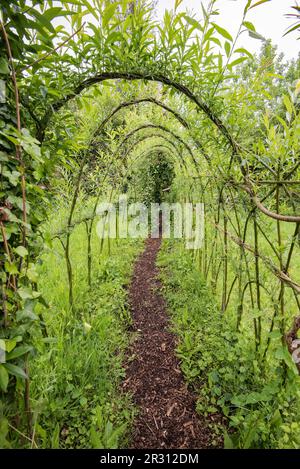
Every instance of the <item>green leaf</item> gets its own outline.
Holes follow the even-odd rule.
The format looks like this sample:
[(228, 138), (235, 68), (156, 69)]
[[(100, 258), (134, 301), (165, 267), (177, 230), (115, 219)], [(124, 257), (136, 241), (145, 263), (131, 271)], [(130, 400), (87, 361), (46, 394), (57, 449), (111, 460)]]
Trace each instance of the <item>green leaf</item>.
[(65, 11), (60, 7), (54, 7), (47, 9), (43, 14), (43, 15), (48, 21), (52, 21), (54, 18), (58, 18), (60, 16), (65, 16), (73, 14), (75, 14), (76, 13), (70, 10), (66, 11)]
[(6, 75), (10, 73), (10, 71), (7, 60), (5, 58), (1, 57), (0, 60), (0, 74)]
[(27, 278), (32, 282), (36, 283), (38, 280), (38, 278), (39, 276), (35, 265), (31, 263), (27, 269), (26, 274)]
[(41, 163), (43, 163), (43, 161), (41, 157), (41, 150), (39, 146), (35, 144), (29, 144), (25, 141), (22, 141), (22, 146), (25, 152), (27, 153), (34, 159)]
[(92, 447), (92, 448), (97, 449), (99, 449), (103, 447), (103, 444), (100, 438), (100, 436), (96, 429), (93, 427), (91, 427), (90, 432), (90, 439)]
[(9, 376), (7, 370), (6, 370), (4, 365), (2, 364), (0, 364), (0, 389), (5, 392), (6, 392), (9, 380)]
[(259, 1), (250, 7), (249, 10), (258, 6), (267, 2), (269, 2), (272, 0), (259, 0)]
[[(52, 33), (55, 33), (55, 30), (50, 20), (57, 15), (53, 11), (54, 15), (52, 18), (51, 14), (51, 10), (54, 10), (50, 8), (46, 12), (42, 14), (36, 10), (31, 10), (31, 14), (36, 18), (36, 22), (38, 22), (42, 25), (40, 26), (45, 28)], [(62, 8), (55, 8), (55, 10), (56, 10), (60, 10)], [(41, 30), (37, 28), (39, 31)]]
[(232, 440), (226, 431), (224, 433), (224, 449), (233, 449), (235, 448), (234, 444)]
[(114, 14), (117, 6), (117, 3), (111, 3), (107, 8), (106, 7), (102, 16), (102, 23), (103, 27), (106, 27)]
[(214, 37), (210, 37), (209, 41), (210, 39), (210, 41), (215, 43), (221, 47), (222, 46), (220, 40), (218, 38)]
[(229, 64), (229, 68), (231, 69), (241, 63), (245, 61), (246, 60), (248, 60), (248, 57), (244, 57), (246, 56), (242, 57), (241, 57), (235, 60)]
[(293, 106), (290, 99), (288, 95), (284, 95), (283, 97), (283, 101), (286, 108), (289, 114), (292, 115), (293, 113)]
[(215, 28), (219, 34), (226, 38), (227, 39), (232, 42), (233, 40), (233, 39), (229, 32), (225, 29), (216, 24), (217, 23), (212, 23)]
[(9, 339), (5, 340), (5, 349), (7, 353), (10, 353), (15, 347), (17, 343), (17, 339)]
[(114, 31), (112, 33), (107, 36), (106, 42), (107, 44), (112, 43), (116, 41), (123, 41), (124, 37), (123, 36), (120, 32)]
[(285, 362), (289, 369), (291, 369), (295, 368), (295, 364), (286, 346), (284, 345), (275, 350), (275, 354), (274, 354), (276, 358)]
[(284, 37), (290, 33), (294, 31), (299, 29), (300, 27), (298, 22), (297, 24), (296, 24), (286, 32), (283, 36)]
[(26, 374), (22, 368), (18, 366), (11, 364), (7, 363), (3, 365), (8, 372), (10, 374), (19, 378), (25, 379), (29, 379), (28, 378)]
[(282, 334), (281, 331), (277, 330), (275, 331), (273, 331), (269, 333), (269, 337), (273, 339), (280, 339), (282, 338)]
[(198, 30), (203, 31), (203, 29), (199, 22), (195, 19), (185, 14), (184, 17), (188, 23), (196, 29), (200, 29)]
[(257, 426), (255, 425), (253, 425), (247, 433), (247, 437), (246, 437), (244, 442), (243, 443), (243, 449), (248, 449), (250, 448), (252, 443), (254, 440), (257, 433)]
[[(38, 316), (34, 313), (34, 309), (36, 305), (36, 301), (33, 299), (28, 299), (26, 300), (25, 301), (24, 308), (17, 311), (16, 318), (18, 322), (23, 320), (27, 320), (28, 323), (28, 319), (34, 321), (38, 320)], [(40, 297), (39, 300), (40, 302)]]
[(174, 5), (175, 12), (176, 10), (180, 4), (181, 4), (183, 0), (175, 0), (175, 7)]
[(22, 346), (16, 347), (12, 352), (7, 354), (6, 359), (7, 361), (12, 360), (19, 357), (24, 355), (29, 352), (33, 350), (33, 347), (28, 345), (24, 345)]
[(9, 158), (8, 153), (6, 153), (2, 151), (0, 151), (0, 161), (4, 162), (8, 162), (9, 160)]
[(47, 19), (47, 21), (50, 21), (59, 16), (59, 14), (62, 10), (62, 8), (60, 7), (53, 7), (51, 8), (47, 8), (47, 10), (43, 13), (43, 17)]
[(86, 7), (90, 13), (94, 16), (96, 20), (99, 20), (99, 18), (93, 6), (91, 5), (90, 0), (81, 0), (82, 2)]
[(278, 427), (279, 428), (282, 423), (282, 419), (281, 414), (279, 410), (280, 409), (276, 409), (276, 410), (273, 415), (271, 420), (271, 424)]
[(40, 292), (36, 292), (31, 289), (27, 287), (17, 289), (18, 293), (23, 300), (32, 299), (33, 299), (37, 298), (41, 296), (41, 294)]
[(248, 0), (244, 10), (245, 15), (249, 9), (251, 5), (252, 0)]
[(11, 185), (16, 186), (18, 186), (17, 185), (19, 181), (20, 173), (17, 171), (13, 171), (11, 172), (7, 170), (5, 170), (2, 172), (3, 176), (7, 177)]
[(84, 407), (85, 405), (86, 407), (87, 402), (87, 398), (83, 396), (82, 398), (81, 396), (79, 403), (80, 401), (80, 405)]
[(234, 51), (237, 53), (241, 53), (246, 54), (249, 58), (253, 59), (253, 56), (247, 49), (243, 48), (239, 48)]
[(5, 269), (9, 274), (14, 275), (18, 274), (18, 269), (16, 264), (15, 263), (7, 262), (9, 261), (5, 262)]
[(258, 33), (254, 31), (248, 31), (250, 37), (252, 37), (252, 38), (260, 40), (265, 42), (266, 40), (263, 36)]
[(23, 246), (19, 246), (13, 250), (21, 257), (25, 257), (29, 254), (28, 253), (27, 249)]
[(51, 437), (51, 449), (59, 449), (59, 442), (60, 428), (58, 422), (55, 427), (54, 431)]
[(227, 40), (225, 43), (225, 48), (226, 56), (229, 57), (231, 50), (231, 46), (229, 42)]
[(254, 31), (255, 33), (256, 29), (252, 22), (246, 21), (244, 21), (243, 24), (248, 30), (253, 31)]

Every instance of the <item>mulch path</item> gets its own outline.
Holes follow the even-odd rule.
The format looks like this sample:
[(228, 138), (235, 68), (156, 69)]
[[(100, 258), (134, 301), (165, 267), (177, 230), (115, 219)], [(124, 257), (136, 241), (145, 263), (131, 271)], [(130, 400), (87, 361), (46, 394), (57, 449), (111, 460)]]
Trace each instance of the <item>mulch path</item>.
[(198, 415), (195, 410), (196, 396), (187, 387), (180, 369), (179, 361), (175, 355), (176, 337), (170, 330), (170, 322), (168, 317), (166, 303), (160, 292), (161, 284), (157, 277), (159, 273), (156, 263), (156, 259), (162, 239), (150, 239), (146, 240), (145, 249), (136, 263), (129, 292), (129, 299), (133, 320), (133, 328), (138, 334), (129, 351), (129, 358), (126, 368), (126, 376), (123, 386), (124, 390), (130, 392), (139, 411), (134, 424), (130, 448), (164, 448), (168, 449), (183, 448), (207, 448), (212, 446), (211, 442), (213, 438), (206, 419)]

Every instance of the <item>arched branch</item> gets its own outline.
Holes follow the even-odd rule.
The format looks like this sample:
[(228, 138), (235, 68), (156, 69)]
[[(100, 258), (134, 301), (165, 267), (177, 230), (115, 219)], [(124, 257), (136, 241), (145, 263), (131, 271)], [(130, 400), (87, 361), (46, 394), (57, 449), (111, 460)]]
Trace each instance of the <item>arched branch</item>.
[(142, 130), (148, 129), (149, 128), (154, 129), (158, 129), (171, 135), (185, 147), (192, 159), (196, 169), (198, 169), (198, 165), (196, 161), (192, 151), (190, 147), (182, 138), (172, 131), (166, 127), (161, 125), (155, 124), (145, 124), (138, 127), (136, 128), (127, 134), (119, 145), (115, 153), (115, 154), (118, 153), (120, 148), (136, 133)]
[(154, 98), (149, 97), (147, 98), (143, 98), (121, 103), (121, 104), (114, 109), (107, 118), (102, 121), (101, 125), (97, 131), (96, 131), (95, 135), (98, 135), (101, 130), (111, 118), (121, 110), (128, 107), (138, 105), (136, 104), (145, 103), (150, 103), (155, 104), (155, 105), (160, 107), (173, 115), (181, 124), (181, 125), (187, 129), (189, 129), (189, 124), (181, 117), (179, 113), (163, 103), (159, 101)]

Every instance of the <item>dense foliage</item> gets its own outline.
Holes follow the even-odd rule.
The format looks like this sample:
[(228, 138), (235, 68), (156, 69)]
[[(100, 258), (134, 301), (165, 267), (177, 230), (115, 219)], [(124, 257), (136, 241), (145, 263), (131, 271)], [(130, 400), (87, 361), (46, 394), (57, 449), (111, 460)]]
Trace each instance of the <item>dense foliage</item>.
[[(221, 411), (228, 418), (227, 444), (242, 447), (299, 447), (299, 370), (292, 360), (292, 340), (297, 338), (300, 288), (299, 265), (299, 154), (300, 58), (287, 62), (246, 17), (249, 11), (268, 1), (247, 0), (236, 38), (218, 22), (218, 0), (210, 0), (199, 18), (180, 10), (180, 0), (158, 21), (151, 1), (67, 0), (63, 2), (27, 0), (1, 1), (0, 84), (0, 229), (0, 273), (2, 305), (0, 350), (6, 361), (0, 362), (0, 446), (116, 447), (125, 434), (133, 413), (127, 396), (117, 397), (122, 371), (121, 361), (128, 340), (123, 338), (129, 319), (124, 288), (139, 247), (121, 240), (98, 241), (94, 232), (99, 200), (117, 201), (119, 192), (126, 192), (131, 199), (149, 202), (163, 200), (205, 202), (206, 234), (204, 246), (193, 254), (166, 254), (173, 282), (188, 301), (184, 305), (176, 292), (168, 293), (181, 341), (178, 351), (187, 380), (195, 381), (207, 413)], [(257, 57), (239, 45), (245, 33), (262, 43), (261, 54)], [(96, 363), (101, 361), (101, 373), (95, 372)], [(215, 353), (220, 337), (221, 353)], [(166, 280), (167, 291), (173, 285)], [(108, 403), (115, 398), (114, 408)]]

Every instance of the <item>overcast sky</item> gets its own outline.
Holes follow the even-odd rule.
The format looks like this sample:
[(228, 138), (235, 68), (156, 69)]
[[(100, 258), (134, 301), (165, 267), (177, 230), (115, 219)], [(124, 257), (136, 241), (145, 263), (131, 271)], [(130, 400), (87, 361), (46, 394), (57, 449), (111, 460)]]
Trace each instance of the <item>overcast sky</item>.
[[(292, 12), (291, 6), (296, 4), (296, 0), (270, 0), (270, 1), (255, 8), (248, 13), (247, 19), (255, 24), (257, 32), (267, 38), (271, 38), (274, 44), (277, 44), (280, 52), (284, 52), (286, 57), (291, 58), (296, 57), (300, 49), (300, 40), (296, 40), (300, 33), (294, 32), (283, 38), (283, 35), (287, 27), (293, 23), (292, 18), (286, 18), (285, 14)], [(226, 28), (233, 35), (238, 30), (246, 0), (219, 0), (217, 3), (220, 13), (219, 17), (215, 17), (215, 22)], [(201, 0), (184, 0), (177, 11), (187, 10), (192, 11), (196, 14), (199, 20), (201, 17)], [(247, 33), (243, 33), (239, 44), (244, 46), (252, 53), (258, 51), (261, 45), (261, 41), (249, 37)], [(162, 18), (164, 10), (173, 8), (174, 4), (174, 0), (158, 0), (158, 16)], [(205, 6), (209, 3), (209, 0), (202, 0)]]

